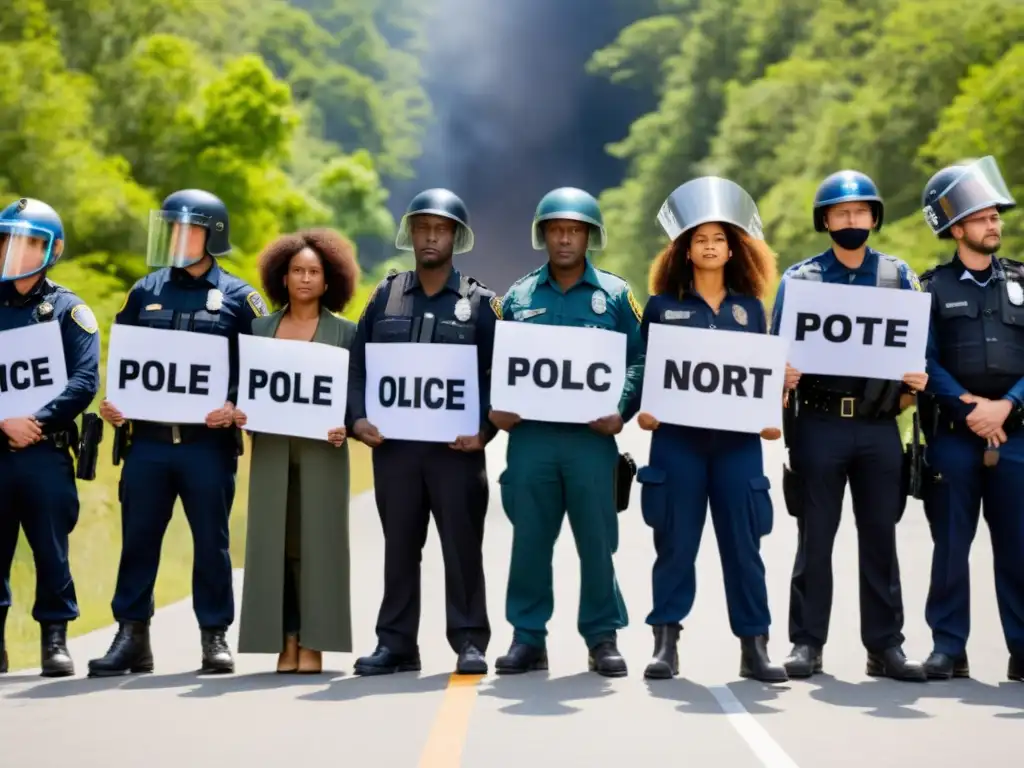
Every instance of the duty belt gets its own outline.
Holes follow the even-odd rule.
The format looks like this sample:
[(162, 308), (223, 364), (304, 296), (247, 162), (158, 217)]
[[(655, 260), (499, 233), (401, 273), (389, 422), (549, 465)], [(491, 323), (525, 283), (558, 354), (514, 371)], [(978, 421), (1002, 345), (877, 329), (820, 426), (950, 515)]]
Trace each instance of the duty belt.
[[(213, 435), (214, 430), (204, 425), (196, 424), (167, 424), (144, 421), (134, 421), (131, 426), (131, 440), (141, 439), (174, 444), (193, 443), (204, 439), (208, 439)], [(225, 430), (217, 430), (218, 434)]]
[(813, 412), (849, 419), (866, 420), (883, 420), (896, 417), (896, 413), (878, 413), (872, 410), (864, 410), (865, 405), (861, 398), (844, 393), (813, 389), (802, 391), (798, 389), (798, 400), (801, 410), (806, 409)]

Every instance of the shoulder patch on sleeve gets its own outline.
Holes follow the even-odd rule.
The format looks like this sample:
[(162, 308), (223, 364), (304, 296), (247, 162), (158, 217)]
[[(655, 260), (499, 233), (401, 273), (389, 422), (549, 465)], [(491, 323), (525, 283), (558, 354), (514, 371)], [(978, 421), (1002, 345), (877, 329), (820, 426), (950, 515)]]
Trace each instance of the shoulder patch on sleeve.
[(70, 312), (71, 319), (84, 331), (89, 334), (95, 334), (98, 330), (98, 322), (92, 310), (86, 304), (78, 304)]
[(490, 305), (495, 315), (499, 319), (503, 319), (502, 304), (502, 297), (495, 295), (490, 300)]
[(256, 317), (261, 317), (269, 315), (264, 300), (258, 291), (253, 290), (246, 296), (246, 302), (250, 307)]
[(642, 321), (642, 309), (636, 299), (631, 289), (632, 288), (627, 288), (627, 300), (638, 322)]

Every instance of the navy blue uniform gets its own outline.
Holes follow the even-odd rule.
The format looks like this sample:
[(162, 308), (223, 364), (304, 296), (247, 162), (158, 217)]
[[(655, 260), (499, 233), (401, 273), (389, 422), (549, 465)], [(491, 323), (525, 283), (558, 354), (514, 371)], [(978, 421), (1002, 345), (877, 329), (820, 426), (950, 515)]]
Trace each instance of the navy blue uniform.
[[(982, 272), (970, 272), (957, 257), (922, 276), (932, 300), (932, 332), (928, 349), (929, 403), (921, 406), (922, 424), (927, 437), (926, 460), (935, 477), (925, 492), (925, 508), (935, 546), (925, 615), (933, 634), (934, 652), (956, 659), (964, 657), (970, 628), (969, 556), (983, 506), (992, 541), (997, 601), (1007, 646), (1024, 670), (1024, 515), (1021, 510), (1024, 491), (1024, 341), (1024, 263), (993, 257), (990, 268)], [(967, 393), (988, 399), (1010, 401), (1012, 408), (1003, 428), (1009, 440), (999, 448), (1000, 459), (994, 467), (984, 467), (982, 460), (987, 441), (972, 433), (965, 420), (975, 406), (958, 400)]]
[[(232, 624), (235, 615), (229, 542), (229, 517), (234, 498), (238, 452), (237, 431), (233, 428), (209, 428), (204, 425), (169, 425), (136, 421), (130, 423), (130, 447), (126, 456), (120, 482), (123, 541), (116, 589), (112, 604), (113, 616), (120, 622), (147, 622), (154, 613), (153, 589), (156, 580), (163, 537), (172, 515), (175, 502), (180, 496), (192, 533), (194, 546), (193, 593), (195, 614), (202, 629), (224, 629)], [(267, 313), (261, 295), (244, 281), (225, 272), (216, 262), (202, 277), (194, 278), (183, 269), (163, 268), (144, 277), (133, 286), (114, 322), (121, 324), (213, 334), (228, 337), (231, 360), (229, 401), (234, 402), (237, 391), (237, 335), (251, 333), (252, 320)]]
[[(798, 414), (791, 430), (786, 429), (791, 465), (799, 480), (794, 500), (787, 491), (788, 510), (797, 518), (799, 539), (791, 583), (789, 634), (793, 644), (821, 649), (827, 641), (833, 593), (832, 551), (840, 520), (846, 484), (849, 479), (858, 533), (858, 555), (860, 578), (861, 639), (868, 652), (876, 654), (902, 645), (904, 616), (896, 543), (896, 525), (904, 507), (902, 444), (896, 420), (902, 386), (858, 378), (803, 374), (788, 406)], [(773, 310), (771, 333), (778, 335), (788, 280), (800, 279), (844, 284), (920, 290), (920, 282), (904, 261), (868, 248), (862, 263), (856, 270), (843, 266), (831, 249), (790, 267), (783, 275)]]
[[(432, 511), (436, 522), (446, 569), (447, 639), (457, 654), (469, 643), (486, 653), (491, 631), (487, 614), (482, 551), (485, 518), (489, 497), (485, 453), (453, 450), (447, 444), (391, 440), (386, 438), (373, 452), (375, 495), (385, 539), (384, 592), (376, 629), (380, 645), (397, 658), (412, 659), (418, 654), (417, 638), (420, 616), (420, 561)], [(491, 364), (496, 317), (493, 305), (496, 294), (453, 269), (445, 285), (435, 296), (426, 295), (414, 270), (389, 276), (378, 285), (358, 324), (350, 359), (348, 406), (352, 422), (366, 418), (366, 393), (365, 344), (409, 342), (475, 344), (478, 350), (481, 431), (488, 442), (497, 432), (488, 420)], [(392, 672), (394, 667), (380, 656), (357, 660), (356, 672), (371, 673), (385, 667)]]
[[(760, 553), (760, 538), (772, 531), (773, 515), (769, 479), (764, 475), (760, 435), (666, 424), (661, 424), (652, 436), (649, 464), (638, 471), (644, 520), (653, 530), (657, 556), (653, 569), (653, 608), (646, 621), (651, 626), (678, 625), (692, 610), (696, 589), (695, 565), (709, 504), (723, 569), (730, 624), (735, 636), (745, 638), (767, 635), (770, 623), (764, 566)], [(716, 313), (699, 295), (688, 293), (681, 299), (668, 296), (652, 296), (643, 311), (641, 331), (645, 346), (651, 323), (755, 333), (767, 333), (765, 310), (758, 298), (729, 293)]]
[(68, 557), (69, 537), (79, 518), (79, 501), (71, 449), (78, 444), (75, 420), (86, 410), (99, 389), (100, 341), (96, 319), (86, 304), (72, 292), (43, 277), (27, 295), (19, 295), (13, 283), (0, 283), (0, 331), (22, 328), (41, 322), (58, 322), (63, 344), (68, 383), (63, 393), (32, 416), (41, 424), (45, 439), (21, 450), (10, 449), (5, 435), (0, 450), (0, 568), (4, 580), (0, 596), (0, 612), (5, 613), (11, 602), (9, 576), (21, 526), (34, 555), (37, 583), (33, 618), (42, 624), (72, 621), (80, 615)]

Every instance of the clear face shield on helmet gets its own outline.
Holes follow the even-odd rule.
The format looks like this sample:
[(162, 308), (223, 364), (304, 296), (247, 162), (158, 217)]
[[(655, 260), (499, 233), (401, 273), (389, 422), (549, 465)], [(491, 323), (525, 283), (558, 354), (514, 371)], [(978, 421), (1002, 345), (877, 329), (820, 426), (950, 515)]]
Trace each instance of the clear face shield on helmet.
[(933, 205), (939, 206), (951, 224), (960, 221), (971, 214), (988, 207), (1011, 207), (1016, 204), (1001, 174), (993, 157), (985, 157), (971, 164), (963, 174), (941, 193)]
[(34, 275), (51, 265), (59, 254), (59, 244), (54, 240), (53, 233), (49, 230), (33, 226), (26, 222), (0, 222), (0, 281), (13, 281)]
[(179, 212), (158, 210), (150, 212), (146, 261), (147, 266), (154, 268), (172, 267), (183, 268), (198, 262), (204, 257), (208, 230), (209, 217), (185, 211)]
[(734, 225), (755, 239), (763, 240), (763, 227), (756, 204), (747, 192), (734, 182), (719, 177), (702, 177), (685, 183), (674, 190), (664, 202), (656, 218), (672, 242), (683, 233), (707, 222), (720, 222)]
[(432, 210), (424, 210), (404, 215), (399, 225), (395, 243), (396, 249), (404, 251), (414, 251), (412, 232), (413, 219), (417, 216), (424, 215), (432, 215), (451, 220), (455, 227), (453, 243), (453, 255), (465, 254), (474, 248), (474, 234), (471, 229), (462, 224), (445, 212)]

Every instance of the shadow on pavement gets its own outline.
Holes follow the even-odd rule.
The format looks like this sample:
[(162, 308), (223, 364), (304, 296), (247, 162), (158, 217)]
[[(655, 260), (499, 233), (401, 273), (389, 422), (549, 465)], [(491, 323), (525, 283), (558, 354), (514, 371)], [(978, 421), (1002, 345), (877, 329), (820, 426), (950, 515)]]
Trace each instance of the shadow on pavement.
[(602, 698), (614, 694), (610, 680), (591, 672), (586, 672), (564, 677), (552, 678), (545, 672), (493, 678), (488, 687), (480, 689), (479, 695), (503, 699), (514, 702), (500, 708), (501, 712), (508, 714), (534, 716), (556, 716), (572, 714), (581, 711), (579, 707), (571, 706), (565, 702)]
[(334, 680), (325, 688), (298, 696), (297, 700), (312, 701), (349, 701), (371, 696), (386, 696), (396, 694), (409, 694), (441, 692), (447, 688), (451, 673), (446, 673), (424, 676), (414, 673), (395, 673), (397, 674), (362, 677), (355, 676)]
[[(684, 713), (721, 715), (725, 713), (712, 692), (706, 687), (681, 677), (670, 680), (644, 680), (653, 698), (679, 703), (677, 710)], [(727, 686), (750, 714), (777, 714), (784, 711), (785, 707), (779, 708), (765, 706), (762, 702), (774, 702), (787, 692), (789, 687), (744, 680)]]
[(867, 716), (895, 719), (926, 719), (934, 716), (913, 707), (921, 702), (930, 699), (955, 700), (966, 705), (1013, 709), (1018, 712), (996, 713), (996, 717), (1018, 719), (1024, 719), (1024, 685), (1006, 682), (993, 686), (973, 679), (914, 683), (878, 679), (852, 684), (827, 675), (812, 678), (811, 684), (819, 686), (809, 694), (814, 700), (840, 707), (864, 709)]

